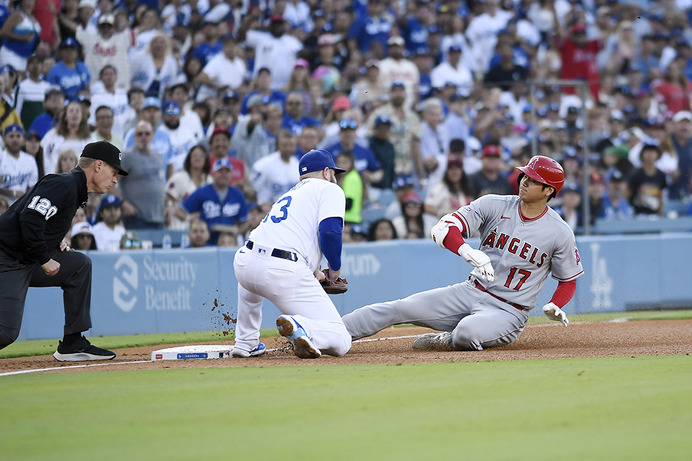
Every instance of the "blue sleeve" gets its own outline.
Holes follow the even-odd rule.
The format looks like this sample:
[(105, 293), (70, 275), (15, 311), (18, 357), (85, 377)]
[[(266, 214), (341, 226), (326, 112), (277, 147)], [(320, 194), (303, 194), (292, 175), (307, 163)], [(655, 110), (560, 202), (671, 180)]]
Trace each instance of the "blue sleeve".
[(330, 217), (321, 221), (319, 225), (319, 238), (321, 250), (328, 262), (331, 269), (335, 270), (340, 270), (341, 266), (342, 235), (343, 225), (343, 220), (338, 217)]
[(368, 170), (372, 171), (376, 171), (382, 168), (382, 167), (379, 161), (372, 150), (373, 149), (365, 148), (366, 153), (367, 151), (368, 163)]
[(197, 189), (192, 193), (180, 204), (181, 208), (189, 214), (199, 211), (201, 211), (200, 205), (203, 198), (201, 189)]
[(58, 74), (58, 69), (55, 65), (49, 72), (47, 76), (46, 77), (46, 81), (51, 84), (60, 86), (60, 78)]

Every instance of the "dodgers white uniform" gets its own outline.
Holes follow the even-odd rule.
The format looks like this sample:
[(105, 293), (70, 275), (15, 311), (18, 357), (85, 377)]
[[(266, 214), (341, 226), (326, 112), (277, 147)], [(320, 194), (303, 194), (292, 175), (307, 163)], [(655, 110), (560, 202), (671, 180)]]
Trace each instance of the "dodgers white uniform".
[[(36, 184), (38, 180), (38, 168), (34, 157), (21, 150), (17, 159), (4, 149), (0, 153), (0, 187), (6, 189), (24, 193)], [(14, 202), (15, 198), (7, 196), (10, 204)]]
[(339, 356), (345, 354), (351, 347), (351, 337), (344, 325), (336, 308), (313, 274), (323, 257), (319, 242), (319, 223), (328, 217), (344, 218), (345, 198), (343, 190), (336, 184), (318, 178), (308, 178), (301, 181), (276, 201), (260, 225), (252, 231), (245, 246), (237, 251), (234, 261), (235, 274), (238, 280), (238, 315), (236, 329), (236, 345), (247, 350), (253, 350), (259, 342), (262, 313), (261, 309), (264, 298), (268, 299), (284, 314), (292, 316), (303, 328), (313, 343), (323, 353)]
[(452, 333), (452, 342), (457, 350), (476, 350), (508, 344), (518, 338), (525, 328), (529, 312), (533, 307), (549, 273), (557, 280), (563, 282), (571, 281), (582, 275), (583, 271), (573, 232), (557, 213), (549, 207), (538, 217), (529, 219), (522, 216), (519, 207), (520, 197), (514, 196), (486, 195), (455, 211), (449, 219), (463, 232), (463, 237), (468, 238), (480, 235), (480, 249), (488, 256), (495, 271), (495, 279), (490, 283), (475, 278), (472, 272), (468, 281), (415, 294), (404, 299), (366, 306), (344, 316), (344, 323), (354, 339), (371, 335), (390, 325), (410, 323)]

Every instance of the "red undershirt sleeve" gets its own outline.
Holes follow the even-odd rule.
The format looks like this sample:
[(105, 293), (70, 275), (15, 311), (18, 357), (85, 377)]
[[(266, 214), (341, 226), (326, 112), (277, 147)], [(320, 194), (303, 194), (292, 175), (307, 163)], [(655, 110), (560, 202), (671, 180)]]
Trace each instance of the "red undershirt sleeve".
[(576, 290), (576, 280), (573, 280), (565, 282), (559, 282), (550, 302), (561, 308), (569, 302), (572, 298)]
[(455, 225), (449, 225), (448, 232), (443, 242), (444, 246), (449, 250), (458, 255), (459, 248), (465, 243), (465, 241), (462, 235), (463, 230)]

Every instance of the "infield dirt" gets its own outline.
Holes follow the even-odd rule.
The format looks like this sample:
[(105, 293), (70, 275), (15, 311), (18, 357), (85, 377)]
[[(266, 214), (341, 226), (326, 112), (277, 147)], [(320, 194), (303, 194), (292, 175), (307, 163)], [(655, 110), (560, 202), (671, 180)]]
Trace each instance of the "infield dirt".
[[(244, 359), (186, 360), (150, 362), (151, 352), (163, 346), (154, 346), (122, 349), (116, 350), (118, 356), (104, 366), (77, 368), (66, 368), (80, 363), (62, 363), (55, 361), (51, 355), (4, 359), (0, 360), (0, 373), (22, 370), (51, 368), (51, 371), (72, 372), (89, 372), (107, 370), (146, 370), (174, 368), (299, 366), (314, 365), (393, 364), (442, 362), (520, 360), (625, 356), (678, 355), (692, 353), (692, 319), (594, 323), (575, 323), (566, 328), (559, 324), (545, 324), (529, 325), (517, 341), (507, 346), (476, 352), (438, 352), (418, 351), (411, 348), (412, 336), (433, 331), (425, 328), (411, 327), (387, 328), (369, 339), (382, 338), (382, 341), (365, 341), (355, 342), (350, 352), (345, 357), (332, 357), (326, 356), (313, 360), (301, 360), (294, 356), (287, 341), (281, 337), (261, 338), (270, 350), (264, 356)], [(232, 341), (218, 341), (217, 344), (232, 344)]]

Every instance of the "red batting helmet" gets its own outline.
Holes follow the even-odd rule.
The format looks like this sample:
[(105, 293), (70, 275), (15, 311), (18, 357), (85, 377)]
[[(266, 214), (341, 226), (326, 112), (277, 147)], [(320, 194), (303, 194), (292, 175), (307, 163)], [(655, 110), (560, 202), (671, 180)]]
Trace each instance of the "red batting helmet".
[(553, 187), (555, 191), (556, 196), (564, 185), (565, 177), (564, 170), (558, 162), (548, 157), (538, 155), (532, 157), (528, 162), (526, 166), (516, 168), (523, 173), (519, 175), (517, 181), (520, 182), (524, 174), (530, 178), (540, 183)]

